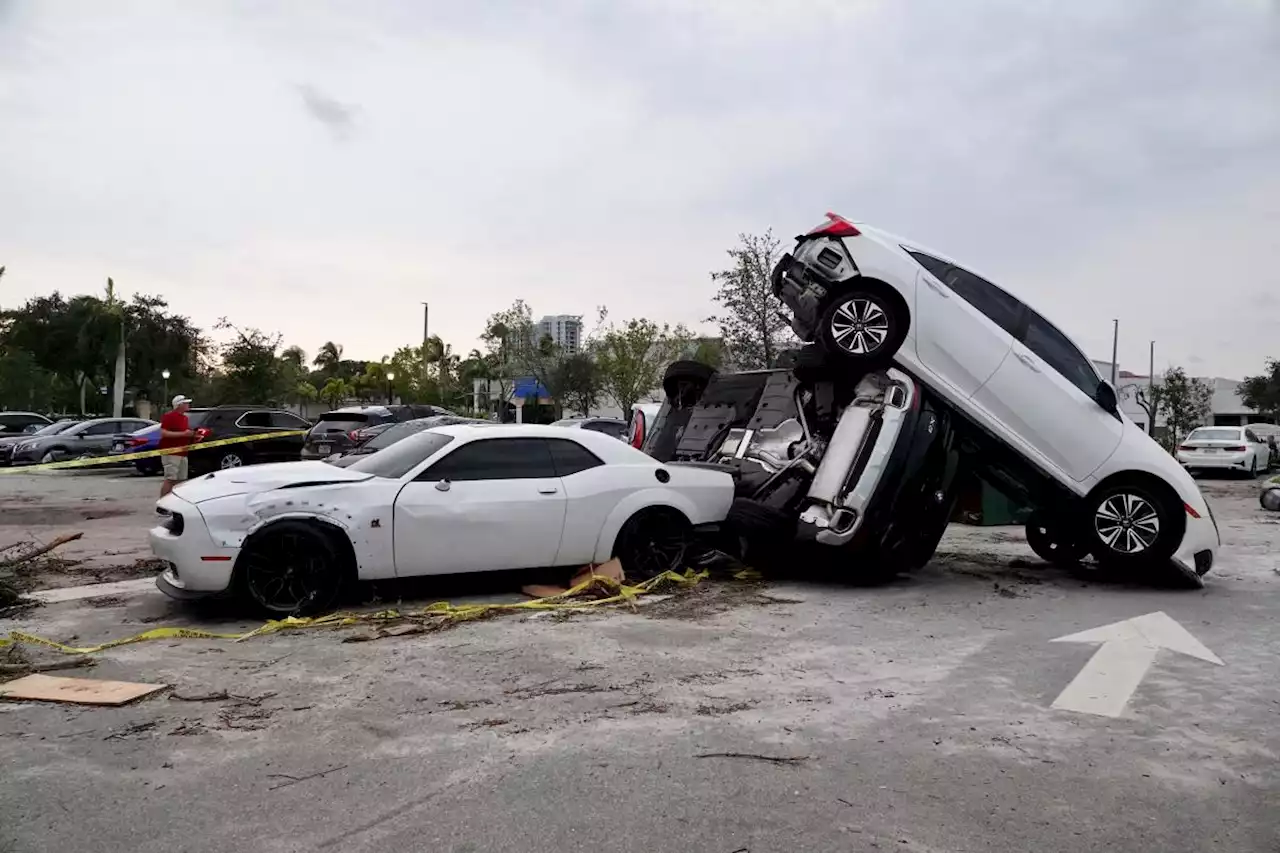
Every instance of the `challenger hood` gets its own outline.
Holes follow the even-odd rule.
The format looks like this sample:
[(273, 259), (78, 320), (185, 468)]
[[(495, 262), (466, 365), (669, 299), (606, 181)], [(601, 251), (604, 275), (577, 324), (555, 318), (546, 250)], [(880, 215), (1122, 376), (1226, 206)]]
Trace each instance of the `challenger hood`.
[(297, 488), (305, 486), (339, 485), (366, 481), (373, 478), (371, 474), (339, 468), (320, 461), (300, 461), (259, 465), (213, 472), (180, 484), (173, 490), (174, 494), (191, 503), (197, 504), (209, 500), (243, 494), (256, 494), (280, 489)]

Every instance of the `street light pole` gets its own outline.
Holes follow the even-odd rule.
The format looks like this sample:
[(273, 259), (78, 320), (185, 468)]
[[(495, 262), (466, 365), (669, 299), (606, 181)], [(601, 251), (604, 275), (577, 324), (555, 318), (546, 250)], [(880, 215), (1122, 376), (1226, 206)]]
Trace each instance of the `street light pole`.
[(395, 373), (390, 371), (386, 373), (387, 389), (387, 401), (390, 406), (394, 401), (392, 394), (393, 383), (395, 378)]
[(426, 394), (426, 343), (429, 331), (426, 321), (428, 318), (428, 306), (426, 302), (422, 302), (422, 393)]
[(169, 397), (169, 387), (168, 382), (171, 374), (168, 368), (162, 370), (162, 377), (164, 381), (164, 389), (163, 400), (166, 406), (168, 405)]
[(1154, 392), (1154, 341), (1151, 341), (1149, 351), (1148, 399), (1149, 404), (1151, 408), (1148, 427), (1150, 436), (1154, 437), (1156, 413), (1157, 407)]
[(1117, 379), (1117, 371), (1118, 331), (1118, 318), (1113, 321), (1113, 349), (1112, 353), (1110, 383), (1114, 389)]

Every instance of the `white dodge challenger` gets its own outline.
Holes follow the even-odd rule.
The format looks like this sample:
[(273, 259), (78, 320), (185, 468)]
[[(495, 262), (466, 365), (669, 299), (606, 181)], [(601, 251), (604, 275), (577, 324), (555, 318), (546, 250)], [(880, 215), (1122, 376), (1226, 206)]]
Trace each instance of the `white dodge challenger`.
[(163, 593), (185, 599), (233, 591), (274, 616), (315, 612), (330, 606), (348, 581), (522, 568), (575, 567), (619, 556), (629, 577), (643, 577), (673, 567), (695, 527), (722, 522), (733, 500), (733, 478), (721, 471), (660, 462), (604, 433), (536, 425), (462, 424), (431, 429), (402, 440), (343, 469), (317, 461), (289, 462), (218, 471), (182, 484), (157, 502), (158, 524), (149, 532), (152, 550), (167, 566), (156, 581)]

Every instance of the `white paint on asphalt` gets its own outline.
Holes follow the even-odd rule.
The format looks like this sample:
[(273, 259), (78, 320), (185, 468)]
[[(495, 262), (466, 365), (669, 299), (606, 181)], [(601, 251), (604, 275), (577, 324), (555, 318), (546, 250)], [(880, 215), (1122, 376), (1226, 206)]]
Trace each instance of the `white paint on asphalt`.
[(53, 604), (111, 595), (116, 596), (134, 595), (151, 592), (160, 594), (154, 578), (139, 578), (128, 580), (38, 591), (27, 594), (26, 597), (46, 604)]
[(1162, 648), (1218, 665), (1224, 662), (1164, 612), (1155, 612), (1051, 640), (1057, 642), (1101, 644), (1100, 648), (1052, 704), (1052, 708), (1110, 717), (1119, 717)]

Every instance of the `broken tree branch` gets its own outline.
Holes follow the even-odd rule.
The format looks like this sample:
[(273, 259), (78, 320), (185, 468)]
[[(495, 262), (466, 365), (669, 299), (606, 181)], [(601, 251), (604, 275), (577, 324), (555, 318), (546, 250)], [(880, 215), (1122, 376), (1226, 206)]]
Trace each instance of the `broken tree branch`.
[(758, 754), (734, 752), (715, 752), (699, 754), (694, 757), (699, 758), (717, 758), (748, 759), (764, 761), (779, 764), (799, 763), (808, 760), (809, 756), (783, 757)]
[(46, 554), (59, 547), (73, 541), (79, 540), (83, 535), (83, 531), (57, 537), (50, 542), (40, 547), (0, 563), (0, 568), (12, 568)]

